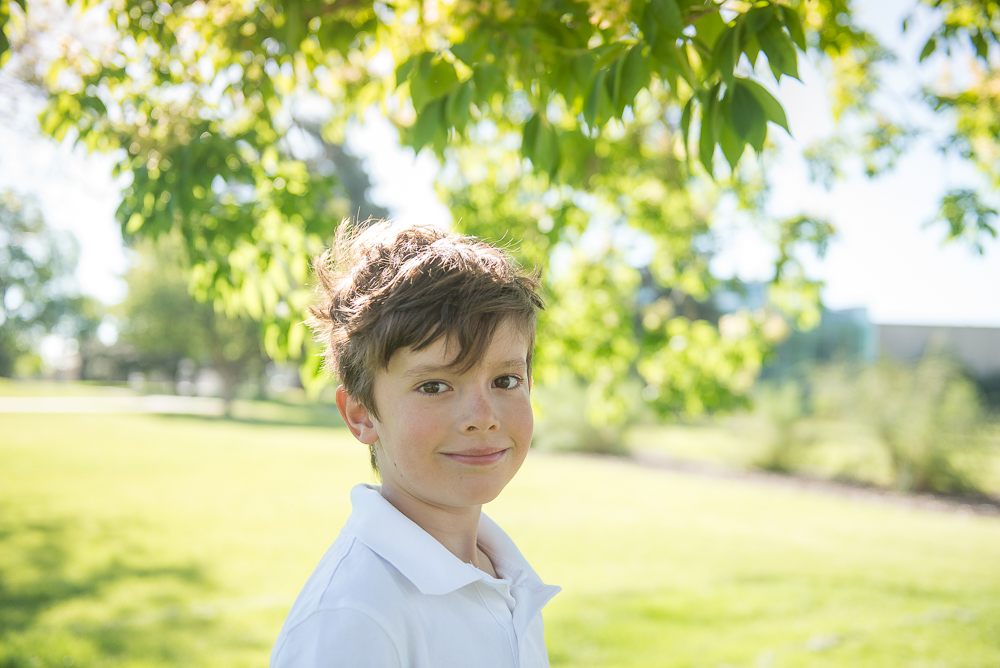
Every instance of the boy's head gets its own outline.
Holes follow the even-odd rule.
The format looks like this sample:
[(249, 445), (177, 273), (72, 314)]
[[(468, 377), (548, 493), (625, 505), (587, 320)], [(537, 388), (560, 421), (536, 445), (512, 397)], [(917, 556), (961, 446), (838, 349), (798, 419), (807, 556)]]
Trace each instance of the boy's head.
[[(428, 226), (398, 226), (379, 220), (353, 228), (342, 223), (334, 246), (316, 261), (319, 301), (311, 310), (311, 323), (326, 351), (326, 367), (337, 376), (348, 394), (378, 420), (380, 410), (392, 410), (375, 404), (375, 379), (378, 372), (387, 370), (394, 354), (404, 349), (417, 353), (442, 340), (456, 353), (449, 363), (453, 371), (466, 372), (480, 362), (500, 327), (513, 327), (527, 339), (527, 371), (529, 376), (534, 339), (536, 311), (542, 307), (536, 274), (525, 274), (505, 252), (480, 240)], [(371, 463), (377, 469), (373, 443)]]

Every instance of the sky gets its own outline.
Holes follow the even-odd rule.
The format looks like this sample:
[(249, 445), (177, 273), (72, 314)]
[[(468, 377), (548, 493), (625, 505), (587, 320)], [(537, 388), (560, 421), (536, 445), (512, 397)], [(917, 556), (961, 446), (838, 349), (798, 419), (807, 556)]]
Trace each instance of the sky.
[[(978, 183), (976, 173), (937, 154), (929, 141), (918, 142), (891, 173), (870, 181), (857, 169), (849, 170), (848, 178), (828, 191), (810, 182), (800, 150), (833, 129), (822, 74), (805, 62), (801, 63), (802, 84), (786, 78), (778, 92), (788, 114), (792, 137), (777, 129), (771, 132), (782, 152), (771, 168), (772, 191), (768, 211), (778, 217), (804, 212), (829, 219), (838, 231), (825, 257), (805, 263), (810, 277), (825, 281), (824, 302), (831, 309), (864, 307), (873, 322), (1000, 327), (1000, 242), (992, 241), (982, 257), (959, 243), (942, 246), (943, 226), (923, 227), (933, 216), (943, 191)], [(41, 137), (34, 119), (41, 104), (22, 84), (0, 77), (0, 188), (34, 196), (51, 225), (73, 232), (82, 244), (78, 275), (83, 291), (111, 304), (123, 298), (126, 288), (121, 276), (129, 265), (114, 212), (119, 202), (119, 189), (110, 176), (113, 159)], [(394, 132), (384, 120), (371, 115), (350, 134), (349, 146), (363, 155), (374, 184), (372, 197), (388, 207), (397, 220), (447, 223), (451, 218), (432, 190), (438, 163), (427, 150), (416, 158), (410, 149), (400, 149)], [(919, 107), (909, 101), (916, 83), (915, 57), (923, 43), (918, 34), (902, 42), (898, 36), (901, 17), (915, 3), (902, 0), (859, 1), (860, 20), (902, 55), (886, 91), (905, 113), (920, 114)], [(724, 238), (712, 268), (722, 276), (736, 275), (745, 280), (766, 279), (772, 252), (753, 225), (723, 220)]]

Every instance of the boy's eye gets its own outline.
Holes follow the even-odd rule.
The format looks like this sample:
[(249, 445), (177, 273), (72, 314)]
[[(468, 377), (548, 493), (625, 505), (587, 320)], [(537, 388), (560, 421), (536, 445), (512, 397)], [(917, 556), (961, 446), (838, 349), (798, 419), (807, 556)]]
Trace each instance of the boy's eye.
[(498, 378), (494, 381), (494, 386), (503, 389), (514, 389), (520, 384), (521, 380), (518, 376), (512, 375), (505, 375)]
[(430, 381), (423, 384), (419, 387), (419, 391), (426, 394), (438, 394), (446, 391), (448, 386), (444, 383), (439, 381)]

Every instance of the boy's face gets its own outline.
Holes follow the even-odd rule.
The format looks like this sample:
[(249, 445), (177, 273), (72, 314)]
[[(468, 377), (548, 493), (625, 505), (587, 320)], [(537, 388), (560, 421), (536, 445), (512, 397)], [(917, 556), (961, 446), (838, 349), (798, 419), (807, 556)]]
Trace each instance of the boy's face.
[(393, 355), (386, 370), (379, 370), (374, 382), (374, 398), (381, 418), (377, 420), (355, 402), (351, 410), (340, 407), (356, 436), (366, 444), (377, 440), (376, 451), (385, 496), (392, 502), (427, 504), (444, 509), (477, 506), (493, 500), (519, 469), (529, 448), (533, 425), (527, 370), (528, 338), (508, 321), (498, 328), (483, 358), (470, 370), (460, 373), (448, 368), (458, 350), (447, 340), (441, 338), (422, 350), (401, 349)]

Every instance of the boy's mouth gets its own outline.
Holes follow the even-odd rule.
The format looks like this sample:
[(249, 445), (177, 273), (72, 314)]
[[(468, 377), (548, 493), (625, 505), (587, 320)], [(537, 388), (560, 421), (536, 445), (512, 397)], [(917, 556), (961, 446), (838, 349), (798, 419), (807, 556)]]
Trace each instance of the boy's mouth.
[(447, 458), (454, 462), (476, 466), (487, 466), (498, 463), (506, 457), (509, 448), (499, 448), (491, 447), (489, 448), (472, 449), (466, 451), (451, 453), (441, 453)]

